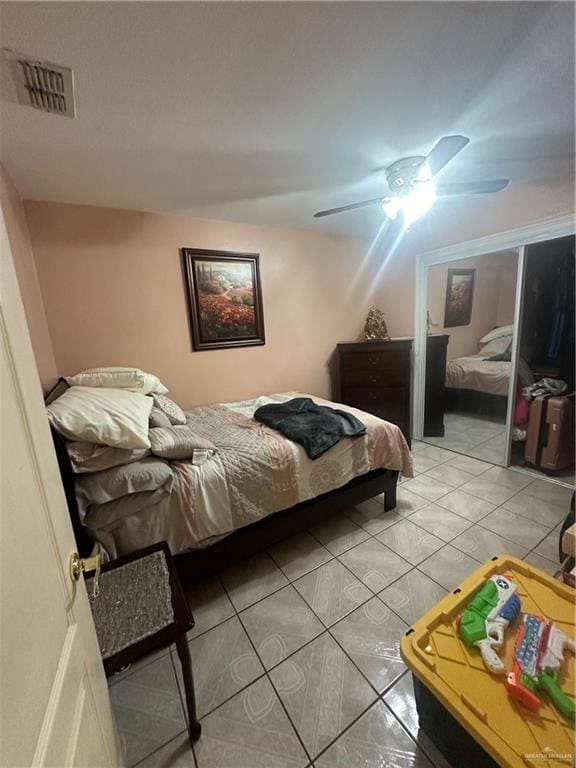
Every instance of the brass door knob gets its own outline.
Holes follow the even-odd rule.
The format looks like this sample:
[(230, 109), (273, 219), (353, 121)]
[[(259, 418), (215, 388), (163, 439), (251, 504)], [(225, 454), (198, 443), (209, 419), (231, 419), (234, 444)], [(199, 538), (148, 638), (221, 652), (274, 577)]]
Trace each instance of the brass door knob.
[(101, 569), (101, 556), (100, 554), (87, 558), (80, 558), (78, 553), (74, 552), (71, 556), (70, 560), (69, 569), (70, 576), (73, 581), (78, 581), (80, 577), (81, 573), (88, 573), (95, 572), (92, 594), (94, 598), (98, 597), (100, 590), (99, 582)]

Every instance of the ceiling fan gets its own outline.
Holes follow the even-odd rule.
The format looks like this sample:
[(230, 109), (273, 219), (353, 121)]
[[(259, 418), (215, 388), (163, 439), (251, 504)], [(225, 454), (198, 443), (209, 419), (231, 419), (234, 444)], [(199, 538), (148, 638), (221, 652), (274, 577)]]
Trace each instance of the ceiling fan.
[(471, 140), (461, 134), (442, 137), (427, 156), (418, 156), (408, 157), (398, 160), (386, 168), (387, 191), (383, 196), (330, 209), (317, 212), (313, 217), (318, 218), (368, 206), (380, 206), (388, 218), (395, 219), (401, 212), (407, 225), (424, 215), (431, 207), (437, 198), (444, 198), (464, 195), (494, 193), (503, 190), (509, 183), (509, 179), (451, 183), (436, 185), (433, 181), (435, 177)]

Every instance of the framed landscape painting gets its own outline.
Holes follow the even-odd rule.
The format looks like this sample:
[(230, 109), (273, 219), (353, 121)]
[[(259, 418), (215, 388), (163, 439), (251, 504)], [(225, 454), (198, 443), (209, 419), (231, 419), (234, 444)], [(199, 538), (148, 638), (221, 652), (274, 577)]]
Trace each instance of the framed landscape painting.
[(264, 326), (259, 269), (259, 255), (233, 252), (183, 248), (181, 252), (184, 260), (194, 350), (200, 350), (257, 345), (265, 344)]
[(475, 269), (448, 269), (446, 296), (444, 327), (453, 327), (462, 326), (470, 324), (473, 300)]

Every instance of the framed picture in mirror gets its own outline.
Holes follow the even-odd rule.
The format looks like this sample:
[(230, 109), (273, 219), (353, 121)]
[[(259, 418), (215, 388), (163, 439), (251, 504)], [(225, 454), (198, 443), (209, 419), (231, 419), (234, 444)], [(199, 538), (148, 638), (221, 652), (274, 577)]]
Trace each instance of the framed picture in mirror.
[(446, 294), (444, 328), (462, 326), (470, 324), (472, 311), (474, 288), (475, 269), (449, 269), (448, 272)]

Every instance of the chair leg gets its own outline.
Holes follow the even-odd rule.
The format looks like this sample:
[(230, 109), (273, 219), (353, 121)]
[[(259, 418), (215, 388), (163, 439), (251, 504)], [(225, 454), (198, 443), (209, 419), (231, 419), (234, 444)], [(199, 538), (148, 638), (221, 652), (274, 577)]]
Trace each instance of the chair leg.
[(185, 633), (176, 640), (176, 648), (181, 665), (184, 684), (184, 688), (188, 715), (188, 726), (190, 742), (192, 744), (200, 738), (201, 732), (201, 725), (197, 718), (195, 694), (190, 651)]

